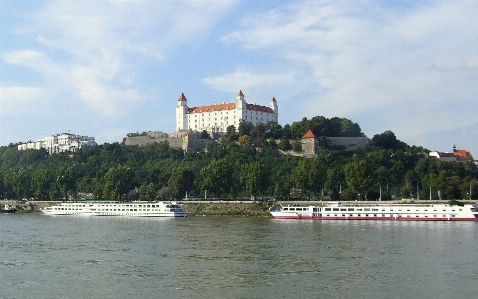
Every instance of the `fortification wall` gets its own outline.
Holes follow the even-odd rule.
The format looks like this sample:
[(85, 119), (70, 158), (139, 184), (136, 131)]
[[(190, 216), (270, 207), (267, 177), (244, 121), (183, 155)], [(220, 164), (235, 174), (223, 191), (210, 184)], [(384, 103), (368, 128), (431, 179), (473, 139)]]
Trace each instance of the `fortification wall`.
[(341, 150), (351, 151), (361, 149), (367, 147), (371, 145), (371, 140), (367, 137), (327, 137), (327, 138), (329, 142), (328, 147), (341, 147), (345, 148)]
[(133, 137), (125, 137), (125, 139), (124, 144), (127, 145), (132, 146), (136, 145), (140, 146), (144, 146), (148, 144), (158, 142), (167, 141), (171, 147), (173, 147), (182, 148), (183, 142), (183, 138), (181, 137), (159, 138), (148, 136), (137, 136)]

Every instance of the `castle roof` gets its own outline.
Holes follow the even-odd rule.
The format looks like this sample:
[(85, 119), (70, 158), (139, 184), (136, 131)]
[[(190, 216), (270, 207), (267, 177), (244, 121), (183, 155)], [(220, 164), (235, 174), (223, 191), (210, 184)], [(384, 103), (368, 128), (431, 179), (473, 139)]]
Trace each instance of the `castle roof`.
[(276, 102), (276, 100), (274, 96), (271, 101), (272, 102)]
[(184, 101), (182, 100), (187, 101), (186, 97), (185, 97), (184, 93), (181, 93), (180, 97), (179, 97), (178, 101)]
[(241, 89), (238, 94), (238, 96), (244, 96), (243, 92), (242, 91)]
[[(199, 113), (217, 111), (225, 111), (232, 110), (236, 108), (236, 103), (223, 103), (225, 104), (221, 104), (202, 106), (189, 108), (188, 111), (190, 113)], [(269, 113), (273, 113), (273, 110), (269, 107), (253, 104), (246, 104), (246, 109), (248, 110), (259, 111)]]
[(225, 111), (235, 109), (236, 104), (234, 103), (227, 103), (225, 104), (221, 104), (202, 106), (189, 108), (188, 111), (190, 113), (200, 113), (204, 112), (221, 111)]
[(313, 130), (308, 130), (302, 137), (302, 139), (311, 138), (316, 138), (315, 134), (311, 131)]

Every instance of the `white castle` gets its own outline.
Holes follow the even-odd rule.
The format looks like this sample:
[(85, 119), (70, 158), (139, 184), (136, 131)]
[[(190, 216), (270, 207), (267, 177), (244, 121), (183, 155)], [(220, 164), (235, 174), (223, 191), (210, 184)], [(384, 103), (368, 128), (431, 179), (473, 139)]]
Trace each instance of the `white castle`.
[(233, 125), (237, 131), (240, 121), (245, 121), (250, 122), (255, 126), (260, 123), (266, 124), (269, 122), (278, 122), (278, 107), (276, 99), (273, 97), (269, 107), (247, 103), (244, 99), (244, 94), (240, 90), (235, 102), (209, 105), (210, 106), (188, 107), (186, 98), (183, 92), (180, 96), (176, 110), (176, 129), (178, 133), (184, 132), (189, 130), (200, 131), (204, 130), (218, 133), (222, 132), (226, 132), (228, 126)]
[(67, 133), (62, 133), (60, 134), (56, 134), (39, 139), (36, 141), (22, 142), (18, 143), (18, 150), (34, 149), (38, 149), (45, 148), (49, 154), (68, 151), (71, 152), (76, 152), (84, 149), (90, 146), (96, 146), (95, 138), (86, 136), (78, 135)]

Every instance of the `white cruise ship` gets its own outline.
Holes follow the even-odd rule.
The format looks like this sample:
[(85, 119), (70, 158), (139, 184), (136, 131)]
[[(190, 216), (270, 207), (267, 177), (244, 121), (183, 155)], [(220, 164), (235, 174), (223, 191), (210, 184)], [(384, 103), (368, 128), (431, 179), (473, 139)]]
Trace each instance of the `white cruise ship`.
[(478, 221), (478, 212), (475, 205), (471, 204), (466, 204), (462, 206), (443, 204), (390, 204), (384, 203), (350, 204), (338, 202), (331, 202), (323, 206), (283, 206), (278, 210), (270, 210), (271, 215), (277, 219), (306, 219), (329, 220), (390, 220), (451, 221)]
[(73, 215), (96, 216), (114, 216), (137, 217), (187, 217), (188, 213), (183, 208), (183, 207), (175, 202), (148, 202), (137, 201), (133, 202), (85, 202), (63, 203), (56, 205), (47, 207), (41, 210), (44, 214), (51, 215)]

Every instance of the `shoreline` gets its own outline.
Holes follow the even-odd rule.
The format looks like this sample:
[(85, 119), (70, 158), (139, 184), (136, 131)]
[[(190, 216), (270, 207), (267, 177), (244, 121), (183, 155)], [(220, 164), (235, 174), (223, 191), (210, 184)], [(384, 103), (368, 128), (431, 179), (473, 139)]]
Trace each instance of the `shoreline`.
[[(269, 209), (280, 204), (284, 206), (318, 206), (327, 205), (330, 201), (287, 201), (271, 202), (249, 201), (177, 201), (177, 203), (184, 205), (184, 208), (190, 217), (195, 216), (215, 216), (238, 217), (263, 217), (272, 218)], [(39, 213), (41, 208), (61, 203), (63, 201), (26, 201), (2, 200), (0, 202), (2, 205), (7, 204), (11, 205), (14, 204), (23, 209), (16, 213)], [(450, 201), (408, 200), (402, 200), (398, 201), (341, 201), (342, 204), (350, 204), (371, 205), (382, 204), (386, 205), (391, 204), (397, 205), (404, 204), (417, 204), (421, 205), (430, 204), (446, 204)], [(466, 204), (476, 204), (477, 200), (459, 200), (459, 202)]]

